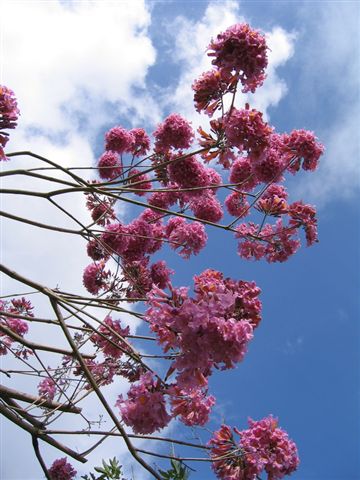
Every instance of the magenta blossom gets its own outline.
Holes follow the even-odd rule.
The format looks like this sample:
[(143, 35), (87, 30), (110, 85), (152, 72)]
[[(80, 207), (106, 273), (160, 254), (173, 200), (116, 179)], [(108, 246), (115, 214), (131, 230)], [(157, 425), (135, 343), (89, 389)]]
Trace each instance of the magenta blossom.
[(52, 465), (48, 470), (49, 475), (51, 480), (71, 480), (75, 477), (77, 473), (70, 463), (68, 463), (66, 457), (59, 459), (55, 460)]
[(121, 160), (118, 154), (114, 151), (109, 150), (101, 155), (98, 163), (99, 173), (100, 178), (107, 180), (112, 180), (118, 177), (122, 174), (122, 165)]
[(127, 400), (123, 399), (122, 395), (119, 396), (116, 405), (119, 409), (123, 420), (125, 424), (131, 427), (136, 434), (150, 434), (165, 427), (171, 419), (171, 416), (167, 413), (166, 408), (164, 395), (152, 374), (149, 372), (141, 376), (139, 383), (130, 387)]
[(163, 123), (159, 125), (153, 134), (155, 138), (156, 151), (166, 151), (172, 148), (177, 149), (185, 149), (191, 146), (194, 135), (193, 129), (191, 127), (189, 122), (178, 114), (174, 113), (165, 119)]
[(265, 69), (268, 63), (267, 54), (267, 47), (264, 35), (253, 29), (247, 24), (236, 24), (230, 27), (224, 32), (220, 33), (210, 44), (208, 48), (209, 52), (208, 55), (213, 58), (212, 63), (222, 70), (230, 71), (235, 71), (239, 76), (240, 80), (243, 85), (243, 92), (254, 92), (257, 87), (262, 85), (265, 78)]
[(38, 385), (38, 392), (40, 396), (45, 398), (49, 400), (53, 400), (55, 396), (57, 389), (56, 385), (53, 379), (49, 377), (48, 378), (44, 378)]
[(133, 149), (134, 142), (135, 140), (133, 135), (127, 130), (120, 126), (116, 126), (108, 131), (105, 135), (105, 149), (108, 150), (119, 153), (120, 154), (124, 153), (129, 152)]

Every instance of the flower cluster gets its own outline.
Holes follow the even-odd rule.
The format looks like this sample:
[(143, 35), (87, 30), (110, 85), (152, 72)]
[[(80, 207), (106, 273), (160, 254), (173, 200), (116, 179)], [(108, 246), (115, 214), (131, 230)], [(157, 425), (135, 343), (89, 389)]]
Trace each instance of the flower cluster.
[(143, 128), (135, 128), (131, 130), (128, 130), (121, 126), (116, 126), (109, 130), (105, 135), (105, 151), (101, 156), (98, 163), (99, 175), (102, 179), (108, 180), (112, 180), (121, 176), (123, 172), (122, 157), (125, 154), (132, 155), (133, 158), (144, 155), (147, 153), (150, 147), (150, 139)]
[(213, 57), (212, 64), (222, 70), (231, 72), (236, 71), (243, 86), (243, 92), (254, 92), (256, 88), (262, 84), (265, 78), (265, 69), (268, 63), (267, 56), (267, 48), (265, 38), (261, 33), (253, 29), (247, 24), (235, 24), (222, 33), (218, 34), (215, 40), (212, 40), (208, 48), (209, 51), (208, 56)]
[(109, 285), (108, 281), (110, 276), (110, 271), (105, 271), (105, 262), (102, 260), (97, 263), (93, 263), (87, 266), (84, 271), (83, 276), (83, 283), (85, 287), (91, 294), (96, 295), (98, 294), (100, 290), (106, 289)]
[(112, 221), (116, 219), (114, 208), (113, 210), (114, 200), (108, 198), (104, 195), (100, 195), (96, 193), (92, 193), (87, 195), (86, 205), (88, 209), (91, 213), (92, 220), (97, 224), (103, 226), (108, 224)]
[(170, 243), (171, 248), (175, 249), (180, 248), (179, 253), (183, 257), (188, 259), (191, 254), (198, 254), (202, 248), (206, 245), (207, 237), (204, 226), (198, 222), (187, 223), (182, 217), (172, 217), (168, 222), (166, 226), (166, 235)]
[(213, 270), (207, 270), (193, 279), (195, 284), (194, 290), (196, 294), (194, 298), (189, 297), (187, 289), (182, 288), (178, 289), (171, 288), (171, 298), (162, 290), (156, 287), (148, 294), (148, 302), (150, 306), (146, 313), (146, 319), (149, 323), (151, 329), (156, 335), (165, 352), (171, 349), (177, 351), (177, 355), (171, 367), (178, 372), (177, 383), (180, 388), (187, 391), (204, 387), (207, 383), (207, 378), (211, 373), (212, 368), (219, 368), (223, 369), (232, 368), (243, 359), (247, 349), (247, 345), (253, 336), (253, 330), (258, 324), (260, 320), (261, 303), (258, 298), (260, 291), (254, 283), (241, 281), (237, 282), (230, 279), (224, 279), (221, 273)]
[(201, 389), (195, 389), (189, 392), (182, 390), (178, 387), (174, 387), (173, 391), (169, 392), (171, 396), (171, 400), (172, 413), (174, 417), (179, 416), (181, 421), (188, 426), (203, 426), (208, 422), (211, 409), (215, 403), (215, 397), (211, 395), (206, 397), (206, 393)]
[(260, 201), (257, 208), (261, 210), (268, 215), (280, 216), (289, 215), (289, 221), (287, 226), (283, 222), (283, 218), (279, 218), (274, 225), (267, 224), (263, 226), (250, 222), (241, 224), (237, 227), (235, 236), (240, 239), (238, 250), (239, 255), (243, 258), (259, 260), (264, 257), (269, 262), (284, 262), (300, 248), (299, 231), (299, 227), (304, 229), (308, 247), (318, 241), (317, 236), (317, 228), (316, 211), (313, 206), (297, 202), (287, 205), (283, 189), (279, 189), (277, 193), (271, 194), (271, 192)]
[(124, 351), (128, 350), (128, 347), (121, 337), (126, 337), (130, 332), (129, 326), (122, 328), (119, 320), (112, 320), (111, 316), (107, 316), (104, 320), (102, 325), (99, 327), (98, 332), (91, 335), (90, 339), (103, 353), (106, 357), (110, 357), (115, 360), (120, 358)]
[(165, 427), (172, 418), (167, 412), (164, 394), (158, 381), (156, 380), (151, 372), (147, 372), (146, 374), (142, 375), (137, 385), (132, 385), (127, 395), (127, 400), (124, 400), (122, 395), (119, 396), (116, 405), (119, 409), (123, 420), (125, 424), (132, 427), (133, 431), (137, 434), (150, 434)]
[(105, 150), (115, 152), (119, 154), (126, 153), (130, 153), (132, 149), (134, 142), (134, 136), (128, 131), (124, 128), (120, 126), (116, 126), (109, 130), (105, 135)]
[(216, 110), (221, 109), (221, 100), (222, 96), (229, 92), (234, 92), (236, 77), (232, 76), (227, 70), (214, 70), (216, 69), (204, 73), (193, 83), (192, 88), (194, 91), (194, 101), (195, 107), (198, 112), (204, 111), (207, 115), (212, 116)]
[(227, 117), (224, 125), (226, 137), (231, 146), (237, 147), (240, 152), (245, 151), (250, 155), (259, 156), (265, 148), (269, 145), (269, 141), (272, 129), (262, 118), (262, 113), (254, 109), (251, 110), (247, 108), (241, 110), (233, 109), (228, 117)]
[(242, 431), (233, 429), (240, 437), (239, 441), (235, 441), (231, 428), (224, 424), (213, 436), (209, 442), (211, 450), (210, 456), (213, 462), (212, 466), (218, 478), (226, 480), (231, 479), (253, 480), (259, 476), (264, 469), (270, 480), (277, 480), (294, 472), (298, 468), (299, 460), (295, 443), (289, 439), (287, 433), (277, 426), (277, 420), (270, 416), (258, 421), (249, 420), (249, 428)]
[(313, 132), (304, 130), (294, 130), (289, 134), (285, 134), (283, 137), (284, 150), (288, 151), (288, 155), (296, 160), (289, 167), (289, 171), (294, 173), (300, 169), (301, 163), (303, 159), (302, 166), (303, 169), (312, 171), (316, 170), (320, 156), (324, 153), (324, 146), (318, 142)]
[(76, 476), (77, 472), (69, 462), (68, 464), (66, 457), (55, 460), (50, 468), (48, 469), (48, 473), (51, 480), (72, 480)]
[(149, 176), (147, 174), (143, 174), (137, 169), (131, 169), (129, 173), (129, 184), (133, 185), (136, 194), (140, 196), (144, 196), (147, 190), (150, 190), (152, 187)]
[[(0, 317), (0, 356), (8, 354), (8, 349), (15, 343), (16, 345), (16, 338), (10, 334), (6, 334), (6, 330), (10, 330), (15, 335), (19, 337), (24, 337), (28, 332), (29, 327), (27, 322), (21, 318), (17, 318), (17, 316), (24, 316), (33, 317), (33, 312), (32, 314), (33, 307), (29, 301), (23, 297), (21, 298), (15, 298), (8, 302), (9, 301), (0, 300), (0, 309), (3, 313)], [(25, 357), (31, 352), (22, 346), (20, 341), (20, 346), (16, 348), (17, 355), (21, 353)], [(5, 327), (2, 330), (1, 327)]]
[(103, 153), (100, 158), (98, 164), (99, 175), (101, 179), (108, 180), (112, 180), (118, 177), (122, 174), (123, 169), (121, 159), (118, 153), (114, 151), (108, 150)]
[(159, 152), (165, 152), (171, 149), (185, 149), (190, 147), (194, 137), (194, 133), (189, 122), (178, 114), (174, 113), (165, 119), (163, 123), (159, 124), (153, 135), (155, 139), (155, 149)]
[(17, 124), (16, 122), (20, 113), (18, 108), (17, 103), (14, 92), (12, 90), (5, 86), (0, 85), (0, 160), (7, 160), (3, 149), (8, 141), (8, 133), (4, 132), (3, 129), (14, 129)]
[(57, 391), (57, 388), (55, 383), (53, 379), (49, 377), (48, 377), (39, 382), (38, 387), (38, 392), (40, 396), (48, 400), (53, 400)]
[(150, 148), (150, 139), (143, 128), (135, 128), (131, 130), (130, 129), (130, 134), (133, 136), (134, 140), (132, 147), (131, 152), (134, 156), (141, 156), (146, 155)]

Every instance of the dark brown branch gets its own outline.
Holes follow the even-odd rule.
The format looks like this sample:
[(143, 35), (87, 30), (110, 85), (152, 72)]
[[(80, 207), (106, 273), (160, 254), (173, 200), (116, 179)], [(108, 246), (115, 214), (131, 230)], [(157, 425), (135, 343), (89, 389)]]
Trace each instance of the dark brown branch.
[(45, 224), (21, 217), (11, 214), (8, 212), (0, 211), (0, 216), (24, 223), (41, 228), (45, 229), (59, 232), (63, 233), (67, 233), (79, 235), (83, 235), (82, 232), (75, 230), (59, 227), (54, 226)]
[(45, 157), (41, 156), (30, 151), (20, 151), (16, 152), (12, 152), (7, 154), (7, 157), (26, 156), (30, 156), (34, 158), (38, 159), (54, 167), (69, 176), (80, 184), (82, 185), (87, 184), (82, 178), (71, 172), (65, 167), (63, 167), (55, 162), (50, 160)]
[(58, 318), (64, 333), (74, 353), (77, 358), (88, 381), (91, 385), (97, 396), (122, 436), (130, 453), (135, 459), (139, 463), (158, 480), (162, 480), (156, 471), (141, 458), (132, 444), (127, 434), (116, 416), (104, 397), (91, 373), (70, 334), (68, 330), (58, 305), (55, 299), (51, 297), (50, 301), (55, 313)]
[(39, 396), (35, 396), (22, 392), (12, 389), (3, 385), (0, 385), (0, 396), (4, 398), (17, 399), (34, 405), (52, 409), (60, 410), (60, 411), (78, 414), (81, 413), (81, 409), (70, 404), (65, 404), (45, 399)]
[(209, 458), (194, 458), (178, 457), (171, 455), (161, 454), (141, 449), (136, 449), (137, 452), (143, 453), (149, 455), (155, 456), (161, 458), (171, 459), (176, 460), (181, 462), (184, 461), (188, 461), (207, 462), (211, 462), (213, 461)]
[[(67, 350), (47, 345), (34, 343), (27, 340), (22, 337), (14, 332), (9, 328), (2, 324), (0, 324), (0, 330), (15, 341), (23, 345), (31, 350), (37, 350), (49, 352), (64, 355), (69, 355), (73, 356), (74, 355), (72, 351)], [(88, 358), (92, 359), (95, 358), (95, 355), (86, 354), (82, 354), (84, 358)]]
[(51, 480), (51, 478), (48, 471), (40, 452), (38, 441), (38, 437), (37, 436), (33, 434), (32, 437), (32, 442), (35, 453), (36, 456), (38, 460), (45, 475), (47, 480)]
[(44, 424), (35, 418), (29, 413), (25, 410), (16, 402), (11, 398), (9, 397), (4, 396), (0, 395), (7, 404), (21, 416), (35, 427), (41, 430), (42, 429), (44, 428)]
[[(206, 446), (178, 440), (172, 438), (144, 435), (128, 434), (129, 438), (160, 441), (167, 442), (201, 449), (208, 450), (211, 448)], [(76, 435), (80, 434), (87, 435), (97, 435), (118, 436), (122, 436), (118, 433), (113, 431), (103, 431), (89, 430), (91, 431), (83, 430), (72, 431), (64, 430), (44, 430), (44, 432), (53, 435), (61, 434), (68, 435)]]
[(53, 177), (32, 172), (31, 169), (27, 170), (23, 169), (16, 169), (18, 170), (13, 170), (0, 172), (0, 177), (4, 177), (16, 175), (23, 175), (32, 177), (51, 182), (58, 183), (72, 187), (76, 187), (77, 185), (67, 181)]

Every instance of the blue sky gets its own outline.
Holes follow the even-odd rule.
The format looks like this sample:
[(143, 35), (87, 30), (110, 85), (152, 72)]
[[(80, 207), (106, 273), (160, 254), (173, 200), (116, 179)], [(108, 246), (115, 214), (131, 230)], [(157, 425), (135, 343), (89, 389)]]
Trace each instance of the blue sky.
[[(209, 429), (216, 429), (221, 421), (243, 428), (249, 415), (256, 420), (271, 413), (280, 418), (280, 424), (298, 444), (301, 461), (300, 469), (291, 478), (302, 480), (354, 480), (360, 478), (359, 266), (359, 115), (360, 6), (358, 2), (335, 1), (309, 2), (277, 1), (209, 2), (134, 2), (123, 9), (119, 2), (110, 7), (107, 2), (93, 2), (98, 14), (96, 22), (92, 19), (88, 2), (29, 2), (6, 2), (3, 44), (2, 83), (16, 90), (23, 115), (11, 149), (30, 145), (32, 150), (75, 159), (76, 165), (90, 163), (102, 152), (102, 134), (112, 125), (146, 126), (150, 133), (158, 121), (172, 111), (187, 115), (191, 106), (183, 100), (189, 97), (187, 86), (212, 35), (238, 21), (245, 21), (254, 27), (270, 34), (273, 42), (273, 69), (262, 90), (249, 103), (263, 107), (270, 122), (280, 131), (304, 128), (315, 131), (326, 148), (320, 168), (315, 174), (304, 173), (289, 181), (291, 198), (318, 205), (320, 243), (311, 248), (304, 247), (286, 263), (273, 265), (243, 261), (236, 255), (236, 241), (220, 231), (210, 231), (207, 249), (188, 263), (167, 252), (164, 257), (178, 270), (173, 282), (178, 285), (191, 285), (193, 275), (208, 267), (222, 270), (227, 277), (255, 281), (262, 289), (263, 319), (243, 363), (235, 370), (212, 375), (210, 390), (218, 399)], [(31, 459), (30, 438), (22, 442), (29, 450), (28, 463), (14, 467), (12, 453), (15, 443), (15, 430), (5, 425), (9, 441), (2, 444), (1, 479), (31, 480), (40, 477), (39, 469)], [(30, 32), (21, 17), (16, 26), (12, 20), (30, 3), (33, 23), (42, 21), (42, 34), (29, 33), (28, 44), (20, 39), (20, 31)], [(5, 264), (16, 260), (20, 244), (13, 240), (5, 245)], [(197, 480), (213, 479), (208, 466), (192, 464), (198, 471), (191, 476)], [(52, 284), (60, 278), (65, 285), (68, 273), (61, 267), (54, 266), (53, 276), (46, 279)], [(65, 24), (69, 34), (62, 38), (60, 32), (51, 33), (56, 18), (62, 29)], [(71, 273), (81, 277), (84, 259), (80, 256)], [(24, 268), (37, 275), (46, 275), (28, 262)], [(28, 68), (27, 85), (21, 73), (23, 68)], [(48, 45), (43, 45), (43, 35), (48, 35)], [(191, 118), (195, 125), (199, 120), (193, 112)]]

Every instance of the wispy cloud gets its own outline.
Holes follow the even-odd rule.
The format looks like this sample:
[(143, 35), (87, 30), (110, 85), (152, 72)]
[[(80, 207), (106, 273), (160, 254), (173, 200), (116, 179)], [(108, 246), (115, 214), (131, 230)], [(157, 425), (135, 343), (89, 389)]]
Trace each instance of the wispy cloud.
[[(151, 101), (145, 90), (145, 80), (148, 70), (155, 63), (156, 53), (147, 31), (151, 20), (150, 14), (144, 1), (129, 2), (87, 1), (62, 3), (56, 0), (47, 2), (7, 0), (2, 2), (2, 43), (1, 82), (10, 86), (17, 93), (22, 113), (21, 126), (34, 126), (50, 131), (77, 130), (79, 126), (79, 117), (84, 116), (84, 122), (97, 127), (118, 114), (119, 110), (129, 107), (144, 119), (156, 117), (158, 111), (153, 103), (152, 109), (142, 109), (142, 103)], [(106, 118), (99, 107), (110, 102), (113, 108), (106, 110)], [(138, 88), (137, 95), (133, 95), (133, 88)]]
[(287, 355), (291, 355), (295, 354), (301, 350), (303, 346), (304, 341), (304, 337), (303, 336), (299, 336), (295, 338), (290, 340), (287, 340), (283, 348), (283, 353)]
[(360, 59), (360, 35), (358, 25), (360, 17), (360, 5), (356, 2), (344, 2), (340, 7), (338, 2), (318, 2), (310, 8), (303, 8), (300, 17), (302, 21), (301, 44), (299, 51), (299, 60), (303, 66), (299, 78), (302, 85), (302, 97), (306, 99), (307, 105), (312, 106), (311, 120), (320, 127), (317, 133), (327, 148), (318, 175), (304, 178), (299, 185), (299, 191), (305, 197), (322, 204), (339, 199), (351, 199), (359, 192), (360, 182), (360, 142), (359, 138), (360, 110), (360, 86), (359, 81)]

